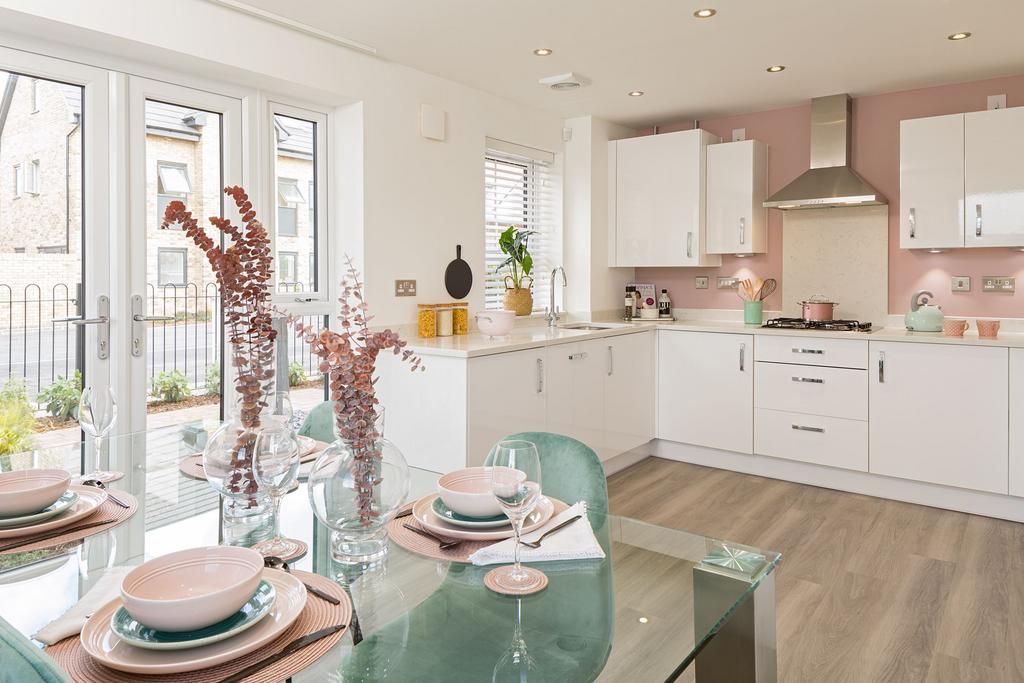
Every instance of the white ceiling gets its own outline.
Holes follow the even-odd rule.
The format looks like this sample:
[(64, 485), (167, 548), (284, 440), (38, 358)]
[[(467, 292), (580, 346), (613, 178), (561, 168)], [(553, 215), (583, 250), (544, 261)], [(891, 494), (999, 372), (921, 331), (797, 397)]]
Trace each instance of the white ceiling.
[[(931, 85), (1024, 73), (1024, 55), (1019, 30), (1024, 24), (1024, 0), (616, 0), (245, 0), (248, 4), (376, 48), (381, 57), (566, 116), (591, 114), (632, 125), (755, 111), (800, 103), (814, 96), (846, 92), (856, 96)], [(592, 85), (574, 92), (553, 92), (538, 84), (538, 78), (574, 70), (592, 80)], [(691, 15), (700, 7), (715, 7), (719, 14), (705, 21)], [(946, 40), (947, 34), (970, 30), (972, 38), (957, 42)], [(764, 70), (775, 63), (788, 66), (783, 73), (769, 74)], [(535, 57), (533, 48), (552, 48), (552, 56)], [(635, 99), (625, 94), (632, 89), (644, 90), (646, 95)]]

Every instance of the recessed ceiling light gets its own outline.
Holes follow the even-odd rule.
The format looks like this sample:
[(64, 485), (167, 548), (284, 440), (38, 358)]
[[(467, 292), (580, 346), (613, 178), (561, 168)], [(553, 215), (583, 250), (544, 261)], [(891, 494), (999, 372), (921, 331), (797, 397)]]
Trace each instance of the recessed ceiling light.
[(947, 37), (948, 40), (955, 41), (963, 40), (971, 37), (972, 33), (968, 32), (959, 32), (951, 34)]
[(639, 97), (644, 95), (644, 91), (638, 90), (633, 90), (629, 92), (628, 91), (628, 96), (633, 97)]
[(705, 9), (700, 9), (694, 12), (693, 15), (695, 17), (704, 19), (712, 17), (716, 14), (716, 10), (712, 8), (703, 8)]
[(643, 616), (638, 618), (638, 622), (642, 624), (645, 624), (649, 622), (648, 618)]
[(553, 50), (546, 48), (539, 48), (532, 51), (537, 56), (548, 56), (552, 54)]
[(786, 67), (783, 65), (771, 65), (766, 70), (771, 73), (775, 73), (783, 71)]

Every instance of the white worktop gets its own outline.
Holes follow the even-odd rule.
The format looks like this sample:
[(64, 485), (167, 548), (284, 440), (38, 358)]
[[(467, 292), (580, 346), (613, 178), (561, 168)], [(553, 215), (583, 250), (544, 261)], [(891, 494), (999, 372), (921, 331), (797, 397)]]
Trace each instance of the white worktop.
[(725, 320), (682, 319), (675, 321), (648, 320), (629, 323), (615, 323), (618, 327), (598, 330), (584, 330), (560, 328), (551, 329), (541, 324), (534, 326), (517, 326), (509, 335), (492, 338), (474, 331), (467, 335), (423, 339), (407, 334), (408, 348), (423, 356), (442, 356), (467, 358), (621, 335), (652, 329), (741, 334), (822, 337), (865, 340), (1024, 348), (1024, 332), (1013, 331), (1001, 332), (996, 340), (979, 339), (973, 328), (961, 338), (943, 336), (941, 332), (910, 332), (901, 327), (876, 328), (870, 332), (823, 331), (766, 328)]

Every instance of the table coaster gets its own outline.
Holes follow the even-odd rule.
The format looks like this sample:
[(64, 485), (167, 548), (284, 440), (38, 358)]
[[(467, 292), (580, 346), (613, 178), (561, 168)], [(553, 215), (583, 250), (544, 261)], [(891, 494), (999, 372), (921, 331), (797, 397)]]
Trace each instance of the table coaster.
[(532, 595), (541, 591), (548, 585), (548, 578), (542, 571), (526, 566), (521, 567), (524, 572), (528, 574), (530, 581), (521, 588), (507, 583), (505, 580), (511, 565), (502, 565), (488, 572), (484, 578), (484, 585), (492, 591), (503, 595), (516, 596)]
[[(8, 544), (19, 542), (33, 538), (31, 534), (23, 537), (13, 537), (0, 541), (0, 555), (16, 554), (45, 549), (82, 540), (82, 539), (103, 533), (129, 519), (138, 510), (138, 500), (133, 496), (123, 491), (115, 490), (111, 492), (130, 506), (125, 509), (116, 504), (109, 498), (93, 513), (70, 524), (68, 528), (72, 528), (105, 520), (110, 523), (70, 532), (64, 534), (8, 550), (1, 549)], [(53, 529), (40, 535), (58, 531)]]
[[(206, 481), (206, 476), (205, 471), (202, 465), (203, 457), (203, 453), (197, 453), (186, 457), (179, 461), (179, 472), (187, 478), (200, 481)], [(294, 491), (298, 488), (298, 480), (296, 480), (286, 493), (290, 493)]]
[[(291, 571), (295, 577), (337, 598), (341, 603), (336, 606), (309, 594), (306, 604), (297, 620), (277, 639), (265, 646), (240, 658), (210, 668), (177, 674), (142, 676), (110, 669), (94, 661), (82, 647), (78, 635), (67, 638), (43, 650), (77, 683), (138, 683), (141, 679), (151, 683), (215, 683), (279, 651), (292, 640), (335, 624), (351, 624), (352, 606), (347, 594), (341, 586), (325, 577), (302, 571)], [(332, 649), (348, 628), (314, 643), (244, 679), (244, 683), (279, 683), (309, 667), (318, 659)]]

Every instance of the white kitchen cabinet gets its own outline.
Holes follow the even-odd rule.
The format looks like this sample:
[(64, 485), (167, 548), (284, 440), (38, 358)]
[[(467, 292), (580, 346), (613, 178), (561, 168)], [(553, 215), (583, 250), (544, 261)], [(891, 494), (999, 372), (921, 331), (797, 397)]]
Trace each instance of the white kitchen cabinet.
[(605, 347), (599, 339), (585, 342), (553, 345), (546, 349), (546, 431), (573, 437), (598, 452), (604, 442), (604, 413)]
[(1009, 350), (1010, 357), (1009, 366), (1009, 495), (1024, 497), (1024, 349), (1013, 348)]
[(753, 358), (754, 336), (748, 335), (660, 330), (658, 338), (658, 437), (668, 440), (749, 454), (753, 452)]
[(1024, 246), (1024, 106), (1006, 109), (965, 113), (964, 156), (966, 225), (965, 242), (967, 247)]
[(706, 148), (720, 139), (704, 130), (692, 130), (611, 141), (609, 145), (609, 266), (708, 266), (721, 264), (721, 256), (707, 256), (706, 213)]
[(604, 349), (605, 373), (603, 410), (605, 430), (604, 446), (598, 453), (603, 459), (637, 448), (649, 442), (654, 437), (655, 395), (654, 330), (638, 334), (622, 335), (596, 340)]
[(924, 248), (948, 248), (964, 246), (964, 114), (932, 117), (900, 121), (900, 247), (905, 249)]
[(707, 151), (707, 207), (706, 211), (707, 251), (711, 254), (753, 254), (767, 252), (767, 209), (762, 206), (767, 194), (767, 145), (757, 140), (742, 141), (708, 145)]
[[(523, 431), (544, 431), (546, 426), (546, 379), (545, 375), (546, 349), (540, 348), (470, 358), (468, 362), (468, 439), (464, 457), (458, 467), (482, 465), (494, 443), (511, 434)], [(431, 371), (430, 365), (435, 359), (430, 358), (425, 375)], [(434, 395), (435, 402), (441, 397)]]
[(869, 394), (870, 446), (870, 473), (1002, 494), (1008, 493), (1008, 349), (924, 343), (870, 342)]

